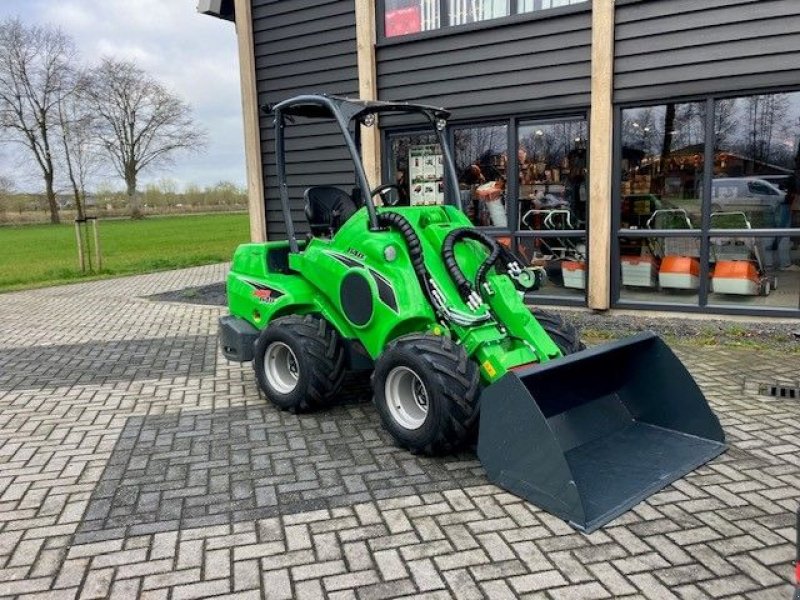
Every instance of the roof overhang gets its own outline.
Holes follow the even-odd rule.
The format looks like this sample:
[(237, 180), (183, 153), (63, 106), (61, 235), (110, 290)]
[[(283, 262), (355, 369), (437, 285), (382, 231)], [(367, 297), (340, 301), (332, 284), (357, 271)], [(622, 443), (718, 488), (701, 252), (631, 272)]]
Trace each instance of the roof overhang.
[(235, 21), (235, 15), (234, 0), (199, 0), (197, 9), (199, 13), (230, 21)]

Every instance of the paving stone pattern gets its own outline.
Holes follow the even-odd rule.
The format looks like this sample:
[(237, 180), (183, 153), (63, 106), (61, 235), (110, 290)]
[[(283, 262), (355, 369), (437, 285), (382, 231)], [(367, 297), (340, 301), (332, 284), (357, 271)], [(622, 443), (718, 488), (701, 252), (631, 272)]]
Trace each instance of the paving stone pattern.
[(216, 320), (224, 311), (218, 307), (146, 299), (222, 280), (226, 266), (207, 267), (0, 296), (0, 598), (359, 598), (423, 597), (438, 598), (790, 598), (795, 511), (800, 495), (800, 401), (759, 397), (762, 383), (800, 384), (800, 357), (767, 352), (677, 345), (676, 349), (702, 387), (727, 432), (732, 447), (725, 455), (657, 494), (590, 537), (489, 484), (472, 454), (437, 460), (413, 456), (392, 446), (369, 403), (348, 392), (331, 410), (297, 417), (271, 408), (256, 390), (250, 366), (227, 363), (216, 351)]
[(158, 379), (167, 376), (179, 374), (196, 377), (206, 374), (213, 376), (216, 362), (215, 336), (179, 336), (160, 339), (139, 339), (104, 341), (42, 347), (33, 354), (28, 346), (5, 349), (0, 357), (0, 390), (29, 389), (40, 389), (65, 386), (106, 384), (112, 382)]

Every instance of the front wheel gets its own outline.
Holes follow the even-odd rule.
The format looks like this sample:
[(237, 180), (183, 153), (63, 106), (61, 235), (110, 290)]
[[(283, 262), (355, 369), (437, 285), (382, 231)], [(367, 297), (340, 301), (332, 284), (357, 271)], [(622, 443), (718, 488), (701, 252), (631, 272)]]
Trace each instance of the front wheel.
[(344, 349), (338, 334), (324, 319), (314, 315), (284, 317), (275, 320), (263, 331), (256, 342), (253, 363), (258, 384), (271, 402), (280, 408), (294, 413), (307, 411), (320, 406), (333, 397), (340, 388), (344, 372)]
[(476, 420), (479, 391), (479, 375), (477, 367), (468, 357), (463, 348), (446, 337), (414, 334), (402, 337), (391, 343), (377, 361), (373, 377), (374, 401), (384, 426), (399, 445), (413, 452), (432, 455), (449, 453), (464, 445), (470, 439)]

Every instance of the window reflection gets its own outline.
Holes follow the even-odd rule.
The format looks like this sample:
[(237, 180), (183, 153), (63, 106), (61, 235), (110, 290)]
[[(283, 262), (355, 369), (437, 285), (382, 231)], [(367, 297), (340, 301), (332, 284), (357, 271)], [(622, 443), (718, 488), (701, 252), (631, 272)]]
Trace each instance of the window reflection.
[(496, 125), (455, 129), (454, 134), (454, 155), (459, 182), (459, 191), (464, 208), (471, 221), (477, 226), (508, 227), (506, 201), (508, 150), (508, 129), (506, 125)]
[[(620, 224), (623, 229), (681, 230), (697, 229), (701, 226), (705, 141), (705, 105), (701, 103), (684, 103), (627, 109), (622, 112), (622, 174), (620, 208)], [(701, 277), (700, 238), (691, 235), (681, 236), (655, 234), (649, 238), (620, 238), (620, 278), (622, 285), (621, 298), (630, 300), (684, 304), (697, 304)]]
[(534, 12), (532, 11), (544, 10), (583, 3), (588, 0), (518, 0), (518, 7), (517, 9), (519, 13)]
[(712, 237), (709, 261), (710, 290), (709, 305), (729, 305), (800, 309), (800, 237), (776, 237), (737, 236), (733, 237)]
[(438, 29), (441, 25), (439, 0), (385, 0), (385, 37), (394, 37)]
[[(486, 21), (509, 16), (511, 12), (510, 0), (447, 0), (445, 7), (447, 11), (446, 18), (442, 20), (440, 0), (384, 0), (385, 19), (385, 36), (389, 38), (438, 29), (444, 26), (457, 26)], [(517, 0), (516, 13), (527, 13), (585, 3), (589, 0)]]
[(509, 0), (448, 0), (449, 20), (449, 25), (461, 25), (493, 19), (509, 15)]
[(586, 120), (566, 120), (558, 122), (534, 122), (520, 125), (518, 143), (519, 185), (519, 228), (535, 230), (552, 229), (572, 230), (585, 228), (588, 198), (587, 125)]
[[(699, 290), (702, 273), (700, 259), (701, 238), (688, 236), (675, 237), (667, 236), (655, 236), (651, 238), (633, 240), (620, 238), (621, 262), (619, 266), (622, 289), (620, 295), (623, 300), (642, 302), (653, 302), (688, 305), (697, 305), (699, 301)], [(662, 221), (660, 229), (681, 229), (686, 227), (684, 210), (679, 209), (674, 213), (664, 213), (657, 212), (655, 218)]]
[(744, 212), (753, 228), (790, 227), (800, 209), (794, 191), (797, 186), (796, 164), (800, 158), (800, 93), (780, 93), (719, 100), (715, 104), (715, 145), (712, 208), (715, 212)]
[(520, 238), (517, 243), (516, 252), (526, 265), (544, 268), (547, 274), (547, 278), (541, 288), (536, 294), (542, 295), (563, 296), (584, 300), (587, 281), (587, 268), (586, 261), (587, 249), (585, 237), (564, 236), (559, 238)]
[(643, 227), (656, 209), (684, 209), (694, 225), (699, 226), (703, 181), (705, 133), (705, 105), (700, 103), (687, 103), (628, 109), (623, 111), (622, 122), (622, 228)]

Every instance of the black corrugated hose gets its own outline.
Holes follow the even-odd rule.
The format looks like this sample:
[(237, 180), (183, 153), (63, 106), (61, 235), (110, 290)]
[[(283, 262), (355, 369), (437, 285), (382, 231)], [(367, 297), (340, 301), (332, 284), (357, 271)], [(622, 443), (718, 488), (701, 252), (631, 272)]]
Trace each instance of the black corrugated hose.
[[(482, 283), (489, 270), (501, 257), (510, 263), (516, 260), (513, 254), (492, 238), (476, 230), (468, 228), (461, 228), (451, 231), (443, 242), (442, 254), (445, 265), (465, 301), (473, 290), (473, 286), (465, 276), (455, 258), (454, 249), (456, 243), (463, 239), (472, 239), (483, 244), (490, 250), (490, 254), (480, 267), (476, 275), (475, 289), (479, 290)], [(430, 302), (435, 305), (428, 282), (429, 275), (425, 266), (421, 242), (413, 227), (407, 219), (398, 213), (392, 212), (382, 212), (377, 215), (378, 224), (383, 227), (390, 227), (396, 229), (404, 237), (414, 270), (423, 291)]]
[(398, 213), (392, 212), (382, 212), (377, 215), (378, 224), (383, 227), (391, 227), (399, 231), (405, 239), (414, 270), (420, 283), (422, 289), (428, 298), (429, 302), (433, 303), (429, 290), (428, 279), (428, 274), (424, 264), (424, 260), (421, 242), (418, 237), (412, 226), (407, 219)]
[(455, 244), (459, 241), (465, 239), (471, 239), (483, 244), (490, 250), (490, 254), (481, 265), (476, 274), (474, 288), (480, 294), (480, 288), (490, 268), (502, 258), (510, 263), (516, 260), (513, 254), (495, 240), (482, 232), (468, 228), (460, 228), (450, 232), (443, 242), (442, 251), (443, 260), (447, 269), (465, 300), (473, 290), (473, 286), (466, 277), (457, 262), (454, 253)]

